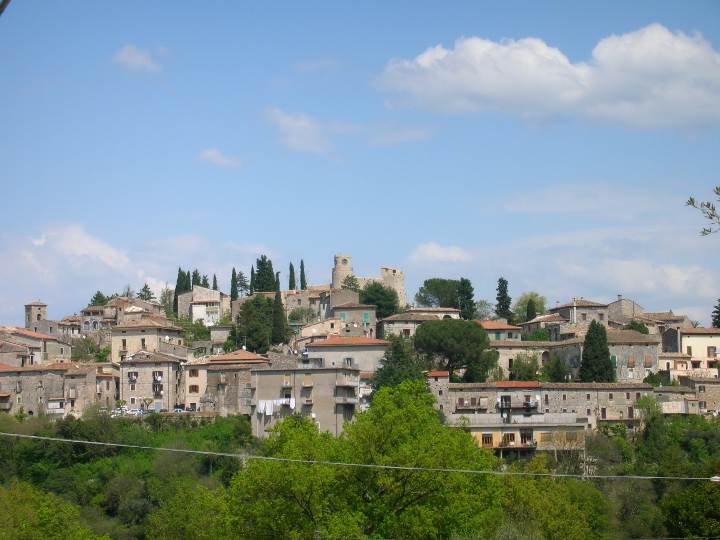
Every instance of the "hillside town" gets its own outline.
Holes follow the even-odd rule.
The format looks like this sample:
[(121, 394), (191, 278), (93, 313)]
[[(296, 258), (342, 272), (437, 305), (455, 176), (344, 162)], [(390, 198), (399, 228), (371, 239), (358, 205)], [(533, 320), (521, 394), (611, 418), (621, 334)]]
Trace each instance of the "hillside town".
[[(207, 279), (179, 269), (176, 290), (163, 296), (173, 305), (161, 305), (148, 290), (131, 296), (93, 297), (104, 301), (57, 320), (48, 320), (48, 306), (38, 299), (25, 305), (25, 325), (0, 327), (0, 412), (61, 418), (95, 409), (114, 415), (195, 415), (201, 417), (244, 415), (251, 421), (253, 435), (263, 439), (279, 421), (294, 414), (310, 418), (319, 429), (338, 436), (356, 413), (367, 409), (371, 402), (376, 372), (397, 360), (387, 352), (394, 341), (415, 342), (419, 355), (424, 352), (415, 337), (434, 325), (460, 328), (470, 322), (486, 340), (480, 349), (453, 363), (448, 360), (454, 353), (438, 348), (425, 356), (424, 378), (447, 422), (469, 430), (480, 446), (502, 451), (558, 450), (581, 446), (584, 434), (605, 424), (622, 423), (632, 430), (639, 421), (638, 404), (643, 397), (654, 396), (666, 415), (717, 415), (720, 411), (720, 379), (718, 375), (720, 327), (700, 327), (681, 312), (645, 310), (637, 301), (619, 295), (611, 302), (592, 301), (581, 296), (544, 308), (544, 298), (532, 295), (520, 316), (508, 311), (507, 280), (499, 279), (497, 304), (494, 315), (481, 320), (463, 299), (426, 301), (437, 278), (428, 280), (415, 299), (429, 305), (408, 303), (402, 269), (382, 267), (376, 277), (355, 277), (350, 254), (335, 255), (328, 284), (308, 285), (302, 261), (299, 281), (291, 264), (289, 287), (283, 290), (268, 258), (262, 256), (251, 270), (250, 284), (233, 269), (230, 295), (209, 284)], [(610, 377), (589, 379), (582, 374), (592, 328), (602, 333), (611, 367)], [(489, 353), (491, 359), (481, 374), (471, 375), (474, 361)], [(268, 307), (273, 328), (264, 328), (260, 322), (262, 308)], [(282, 338), (272, 335), (280, 323)]]

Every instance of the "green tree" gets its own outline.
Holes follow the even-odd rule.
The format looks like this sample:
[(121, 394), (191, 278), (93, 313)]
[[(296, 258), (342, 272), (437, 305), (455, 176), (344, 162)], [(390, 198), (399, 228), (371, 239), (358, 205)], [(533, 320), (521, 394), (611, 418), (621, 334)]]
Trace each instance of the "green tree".
[(192, 273), (192, 278), (191, 285), (194, 286), (196, 285), (201, 286), (202, 278), (198, 270), (196, 268)]
[(542, 368), (541, 373), (541, 377), (543, 381), (552, 382), (566, 382), (569, 375), (569, 370), (564, 361), (557, 355), (553, 354), (547, 362)]
[(304, 260), (301, 259), (300, 268), (300, 286), (301, 290), (305, 290), (307, 289), (307, 285), (305, 269)]
[[(693, 197), (690, 197), (686, 203), (686, 205), (698, 209), (706, 220), (709, 222), (709, 225), (701, 230), (701, 235), (706, 236), (711, 234), (720, 230), (720, 214), (712, 201), (702, 201), (698, 203)], [(717, 200), (720, 204), (720, 186), (716, 186), (714, 189), (714, 193), (717, 198)]]
[(239, 294), (244, 297), (249, 293), (251, 289), (248, 280), (245, 275), (241, 270), (237, 275), (237, 286)]
[(318, 315), (314, 309), (307, 307), (298, 307), (291, 310), (288, 316), (288, 320), (295, 323), (301, 323), (306, 324), (317, 320)]
[(255, 273), (254, 266), (251, 266), (250, 280), (249, 283), (249, 293), (254, 293), (256, 289), (255, 288), (256, 275)]
[(277, 282), (276, 275), (273, 269), (272, 261), (265, 255), (261, 255), (261, 257), (256, 260), (254, 290), (256, 292), (271, 292), (277, 290)]
[(296, 288), (296, 283), (295, 270), (292, 261), (289, 265), (289, 279), (288, 286), (289, 290), (295, 290)]
[(458, 280), (439, 278), (431, 278), (425, 280), (415, 296), (415, 300), (418, 305), (428, 307), (443, 307), (458, 308), (458, 290), (460, 283)]
[(465, 278), (460, 278), (457, 291), (458, 301), (458, 307), (460, 311), (461, 318), (468, 320), (474, 319), (476, 315), (476, 306), (474, 298), (474, 290), (470, 280)]
[[(525, 322), (533, 319), (538, 315), (546, 314), (546, 298), (535, 291), (527, 291), (529, 292), (522, 293), (515, 301), (512, 308), (513, 314), (513, 320), (516, 322)], [(532, 318), (529, 316), (533, 314)]]
[(479, 299), (481, 300), (476, 301), (475, 306), (476, 318), (480, 320), (488, 320), (492, 318), (494, 314), (494, 307), (492, 303), (483, 299)]
[(98, 346), (93, 339), (87, 336), (83, 336), (80, 340), (75, 342), (72, 348), (72, 352), (71, 356), (72, 360), (92, 360), (95, 356), (95, 355), (99, 350)]
[(201, 286), (206, 288), (210, 288), (210, 285), (209, 280), (207, 275), (203, 275), (201, 281)]
[(607, 339), (607, 334), (604, 326), (596, 321), (592, 321), (585, 338), (582, 354), (582, 359), (579, 374), (581, 382), (615, 382), (615, 368), (611, 362)]
[(166, 283), (166, 286), (161, 290), (160, 295), (159, 301), (163, 308), (166, 317), (171, 319), (174, 315), (174, 300), (175, 294), (174, 290), (169, 288)]
[(230, 295), (231, 301), (237, 300), (239, 296), (238, 285), (238, 278), (235, 267), (232, 268), (230, 287)]
[[(489, 349), (482, 352), (479, 360), (471, 360), (465, 367), (462, 379), (465, 382), (477, 383), (486, 382), (492, 371), (496, 369), (500, 369), (497, 364), (499, 357), (499, 353), (497, 350)], [(503, 380), (504, 377), (500, 376), (498, 380)]]
[(539, 366), (536, 353), (530, 355), (521, 353), (521, 354), (516, 355), (509, 370), (510, 374), (510, 380), (527, 381), (538, 380), (539, 376)]
[(281, 290), (280, 277), (280, 273), (279, 271), (275, 273), (275, 291), (279, 291)]
[[(488, 346), (488, 338), (483, 328), (474, 322), (454, 319), (444, 319), (440, 320), (427, 321), (418, 327), (414, 339), (414, 344), (417, 351), (433, 360), (439, 360), (439, 367), (449, 371), (452, 376), (453, 371), (467, 366), (472, 363), (482, 362), (484, 358), (482, 353)], [(487, 371), (490, 366), (485, 366)]]
[(526, 333), (522, 335), (522, 341), (550, 341), (550, 336), (549, 331), (545, 328), (537, 328), (530, 333)]
[(102, 292), (98, 290), (93, 296), (90, 301), (89, 305), (94, 306), (100, 306), (105, 305), (108, 301), (108, 299)]
[(281, 296), (281, 292), (278, 290), (275, 295), (273, 306), (272, 333), (272, 344), (280, 344), (286, 342), (288, 335), (288, 329), (287, 320)]
[(513, 313), (511, 309), (511, 298), (508, 292), (508, 282), (505, 278), (501, 277), (498, 280), (495, 310), (497, 317), (506, 319), (510, 324), (513, 320)]
[(111, 347), (109, 346), (105, 346), (97, 351), (95, 354), (95, 360), (98, 362), (102, 363), (107, 362), (109, 357), (111, 353)]
[(649, 334), (649, 330), (645, 324), (637, 320), (633, 320), (627, 325), (627, 329), (632, 330), (644, 334)]
[(137, 298), (146, 301), (151, 301), (155, 300), (155, 296), (147, 283), (146, 282), (141, 289), (137, 294)]
[(173, 312), (176, 316), (178, 313), (178, 296), (186, 291), (186, 279), (187, 277), (184, 271), (179, 266), (173, 297)]
[(274, 301), (262, 295), (254, 295), (242, 304), (238, 317), (237, 333), (238, 337), (245, 337), (247, 341), (247, 346), (249, 350), (259, 353), (266, 353), (272, 341)]
[(421, 360), (415, 352), (410, 339), (399, 336), (391, 335), (386, 338), (388, 345), (381, 367), (376, 372), (372, 380), (372, 387), (375, 392), (384, 387), (396, 386), (406, 380), (425, 381), (424, 372), (427, 368), (427, 364)]
[(375, 305), (377, 318), (382, 319), (399, 312), (399, 305), (397, 292), (393, 289), (385, 286), (378, 282), (368, 282), (360, 292), (360, 302), (364, 304)]
[(212, 287), (213, 290), (218, 290), (218, 286), (216, 274), (213, 274)]
[(360, 287), (359, 283), (357, 279), (354, 275), (350, 274), (343, 279), (341, 286), (342, 289), (346, 289), (358, 292), (360, 291)]
[(720, 328), (720, 300), (719, 298), (716, 304), (712, 313), (712, 326), (716, 328)]

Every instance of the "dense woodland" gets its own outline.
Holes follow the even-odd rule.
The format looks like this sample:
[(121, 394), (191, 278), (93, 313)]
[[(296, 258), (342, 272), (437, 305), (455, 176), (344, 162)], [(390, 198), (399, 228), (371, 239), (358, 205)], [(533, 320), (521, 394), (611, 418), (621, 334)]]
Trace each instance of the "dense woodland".
[[(720, 535), (720, 486), (707, 481), (558, 479), (554, 478), (360, 468), (254, 460), (51, 442), (3, 438), (0, 448), (0, 472), (2, 476), (0, 526), (6, 538), (204, 538), (430, 538), (550, 539), (696, 537)], [(531, 459), (507, 458), (503, 462), (490, 451), (476, 447), (469, 432), (444, 424), (423, 381), (408, 381), (377, 389), (370, 410), (357, 415), (341, 438), (318, 432), (306, 418), (291, 417), (280, 424), (270, 438), (260, 443), (251, 437), (247, 419), (235, 416), (200, 425), (189, 419), (179, 422), (152, 415), (145, 419), (110, 418), (96, 414), (51, 423), (42, 418), (0, 417), (1, 431), (174, 448), (187, 448), (309, 460), (487, 471), (583, 473), (581, 453), (538, 454)], [(663, 417), (650, 399), (645, 405), (645, 422), (635, 434), (620, 426), (588, 437), (586, 466), (592, 474), (709, 477), (720, 471), (720, 432), (717, 419)]]

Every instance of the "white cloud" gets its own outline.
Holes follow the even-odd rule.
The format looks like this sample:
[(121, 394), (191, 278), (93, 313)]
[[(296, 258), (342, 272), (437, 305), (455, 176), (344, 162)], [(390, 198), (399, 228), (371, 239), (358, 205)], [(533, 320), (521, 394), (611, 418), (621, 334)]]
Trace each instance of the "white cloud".
[(132, 44), (128, 44), (119, 49), (114, 55), (112, 61), (116, 64), (120, 65), (131, 71), (146, 72), (155, 72), (159, 71), (160, 67), (152, 57), (150, 51), (141, 49)]
[(328, 152), (331, 148), (331, 144), (321, 125), (313, 118), (308, 115), (301, 113), (289, 113), (277, 108), (272, 108), (268, 110), (268, 117), (271, 123), (274, 124), (279, 131), (283, 144), (294, 151), (322, 154)]
[(435, 242), (429, 242), (418, 245), (410, 255), (410, 261), (414, 263), (458, 263), (467, 262), (472, 259), (470, 252), (459, 246), (446, 245), (442, 245)]
[(590, 61), (574, 63), (560, 50), (532, 37), (498, 42), (477, 37), (458, 39), (451, 50), (439, 45), (428, 49), (413, 59), (395, 59), (388, 64), (379, 81), (380, 87), (400, 95), (399, 101), (434, 110), (457, 112), (496, 110), (516, 113), (528, 118), (558, 115), (574, 115), (640, 127), (681, 126), (716, 124), (720, 121), (720, 53), (698, 34), (690, 35), (671, 31), (659, 24), (653, 24), (636, 31), (603, 39), (595, 46)]
[(126, 269), (130, 261), (126, 255), (109, 244), (87, 233), (83, 227), (78, 225), (70, 225), (56, 228), (44, 235), (47, 240), (38, 247), (49, 250), (61, 256), (72, 258), (78, 264), (99, 263), (115, 270)]
[(221, 167), (230, 168), (238, 168), (241, 164), (241, 160), (236, 157), (224, 154), (219, 150), (215, 148), (209, 148), (202, 151), (199, 156), (200, 159)]

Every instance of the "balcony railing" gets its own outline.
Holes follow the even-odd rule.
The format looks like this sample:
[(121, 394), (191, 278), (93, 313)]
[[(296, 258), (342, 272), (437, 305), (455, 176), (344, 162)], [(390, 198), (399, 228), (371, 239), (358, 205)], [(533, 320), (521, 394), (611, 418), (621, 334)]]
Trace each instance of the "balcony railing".
[(358, 403), (358, 399), (357, 397), (345, 396), (337, 396), (336, 395), (335, 400), (337, 404), (356, 404)]
[(358, 379), (348, 378), (341, 378), (336, 380), (336, 387), (357, 387), (358, 385)]

